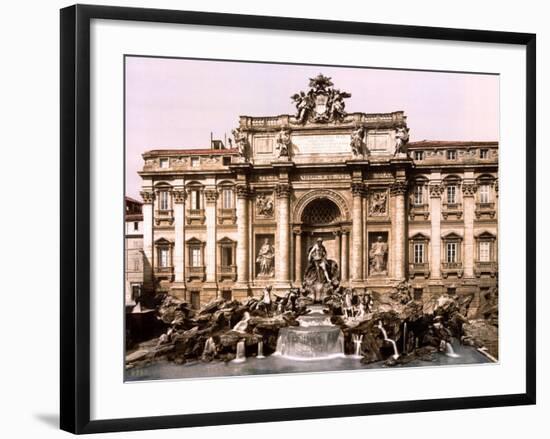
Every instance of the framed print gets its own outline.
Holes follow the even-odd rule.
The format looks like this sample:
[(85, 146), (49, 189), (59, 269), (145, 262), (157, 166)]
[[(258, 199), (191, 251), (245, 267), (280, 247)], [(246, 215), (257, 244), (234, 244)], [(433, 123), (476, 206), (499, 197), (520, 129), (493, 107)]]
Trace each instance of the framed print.
[(74, 433), (86, 433), (531, 404), (535, 404), (535, 35), (517, 33), (209, 13), (77, 5), (61, 10), (61, 428)]

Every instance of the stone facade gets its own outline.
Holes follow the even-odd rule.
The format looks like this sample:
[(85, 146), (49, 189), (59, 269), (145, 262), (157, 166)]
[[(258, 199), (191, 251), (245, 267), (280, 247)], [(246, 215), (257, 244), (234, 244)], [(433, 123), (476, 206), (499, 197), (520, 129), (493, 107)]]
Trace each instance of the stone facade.
[(259, 294), (267, 283), (279, 291), (300, 286), (307, 263), (308, 250), (319, 236), (323, 239), (329, 258), (337, 262), (343, 284), (361, 290), (388, 291), (402, 281), (408, 281), (416, 295), (450, 293), (479, 294), (497, 283), (498, 157), (498, 142), (454, 142), (436, 141), (408, 142), (407, 120), (403, 112), (384, 114), (345, 113), (341, 105), (335, 110), (337, 96), (331, 96), (333, 109), (318, 96), (333, 93), (327, 85), (310, 90), (310, 105), (304, 113), (300, 95), (296, 95), (298, 114), (269, 117), (240, 116), (239, 126), (234, 132), (235, 148), (194, 150), (152, 150), (143, 154), (144, 164), (142, 171), (144, 288), (149, 293), (166, 292), (185, 299), (198, 306), (218, 297), (241, 299)]

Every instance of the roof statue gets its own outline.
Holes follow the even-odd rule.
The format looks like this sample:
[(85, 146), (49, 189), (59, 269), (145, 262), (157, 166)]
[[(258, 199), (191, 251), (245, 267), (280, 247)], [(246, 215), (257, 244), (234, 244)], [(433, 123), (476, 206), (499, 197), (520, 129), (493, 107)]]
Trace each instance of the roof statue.
[(301, 91), (290, 97), (295, 103), (297, 111), (296, 118), (299, 124), (303, 124), (307, 122), (322, 123), (335, 122), (342, 121), (346, 115), (344, 99), (351, 97), (350, 93), (333, 88), (333, 83), (330, 77), (320, 74), (314, 78), (310, 78), (309, 85), (309, 89), (307, 92)]

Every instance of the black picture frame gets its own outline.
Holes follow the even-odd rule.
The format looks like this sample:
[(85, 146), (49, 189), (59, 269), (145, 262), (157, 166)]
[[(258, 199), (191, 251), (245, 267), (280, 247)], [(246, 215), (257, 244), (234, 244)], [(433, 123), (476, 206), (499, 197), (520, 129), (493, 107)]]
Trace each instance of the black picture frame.
[[(60, 29), (61, 140), (60, 151), (61, 183), (61, 243), (61, 278), (60, 425), (62, 429), (76, 434), (136, 430), (312, 419), (319, 418), (462, 409), (535, 404), (536, 398), (536, 194), (536, 34), (321, 20), (119, 7), (76, 5), (61, 10)], [(487, 396), (292, 408), (216, 413), (188, 414), (120, 419), (90, 420), (90, 136), (90, 23), (91, 19), (121, 20), (299, 31), (472, 42), (499, 43), (525, 46), (526, 50), (526, 183), (526, 358), (525, 393)]]

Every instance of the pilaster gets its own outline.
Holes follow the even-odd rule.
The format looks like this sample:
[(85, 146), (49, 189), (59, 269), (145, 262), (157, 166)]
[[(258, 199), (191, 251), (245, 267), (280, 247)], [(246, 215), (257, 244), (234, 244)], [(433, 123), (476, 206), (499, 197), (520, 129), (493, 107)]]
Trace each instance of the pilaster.
[(236, 190), (237, 202), (236, 206), (237, 214), (237, 245), (236, 254), (237, 276), (237, 282), (234, 291), (234, 298), (240, 300), (245, 299), (248, 294), (249, 270), (249, 229), (248, 225), (249, 215), (249, 206), (250, 189), (246, 183), (242, 182), (236, 186)]
[(464, 274), (465, 278), (474, 278), (474, 273), (475, 248), (474, 233), (475, 203), (475, 194), (477, 190), (477, 186), (472, 178), (464, 181), (462, 186), (463, 198), (464, 233)]
[(432, 279), (441, 280), (441, 196), (443, 192), (443, 187), (439, 178), (439, 173), (430, 181), (429, 189), (430, 201), (431, 235), (430, 244), (430, 270)]
[(353, 182), (351, 188), (353, 199), (352, 226), (351, 262), (351, 272), (350, 274), (352, 283), (360, 283), (362, 280), (363, 244), (363, 215), (362, 208), (363, 204), (364, 184), (359, 182)]
[(406, 267), (406, 215), (405, 198), (407, 191), (407, 182), (404, 180), (398, 180), (392, 185), (391, 190), (392, 195), (395, 199), (392, 225), (393, 231), (394, 243), (393, 247), (394, 255), (394, 275), (397, 280), (401, 281), (405, 279)]
[(154, 293), (153, 268), (153, 205), (155, 197), (153, 190), (143, 190), (141, 194), (143, 201), (142, 209), (143, 219), (143, 249), (144, 253), (143, 268), (143, 273), (144, 291), (147, 293)]
[(174, 206), (174, 229), (175, 241), (173, 262), (175, 278), (174, 279), (174, 283), (171, 287), (171, 293), (176, 296), (183, 299), (185, 298), (185, 267), (185, 213), (185, 204), (186, 194), (183, 188), (175, 188), (172, 193)]
[(280, 183), (276, 185), (277, 203), (277, 231), (278, 241), (276, 246), (275, 261), (275, 280), (279, 287), (284, 287), (289, 285), (289, 252), (290, 248), (289, 205), (289, 199), (291, 187), (288, 183)]

